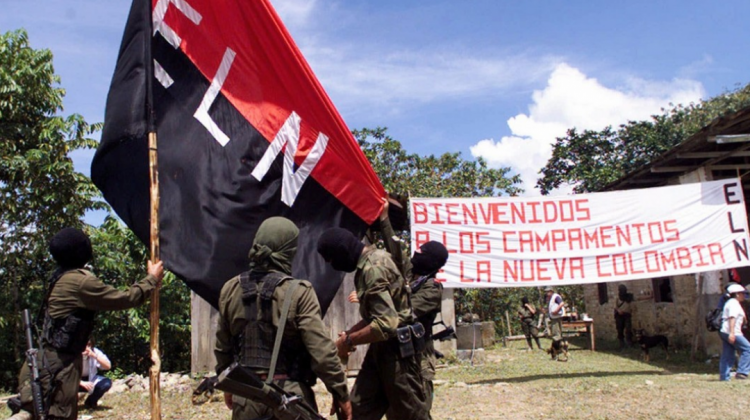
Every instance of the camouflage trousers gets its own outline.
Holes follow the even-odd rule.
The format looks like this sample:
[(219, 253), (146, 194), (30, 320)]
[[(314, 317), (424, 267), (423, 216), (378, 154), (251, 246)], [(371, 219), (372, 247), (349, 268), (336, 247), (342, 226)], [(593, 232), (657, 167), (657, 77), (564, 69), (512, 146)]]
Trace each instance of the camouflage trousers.
[[(47, 349), (40, 353), (40, 380), (45, 404), (49, 403), (48, 414), (48, 419), (66, 419), (73, 420), (77, 419), (77, 396), (82, 370), (82, 354), (66, 354)], [(25, 362), (19, 375), (19, 392), (22, 404), (23, 410), (33, 413), (33, 401), (31, 391), (31, 374), (28, 366)]]
[(430, 418), (425, 406), (426, 398), (419, 357), (399, 358), (397, 346), (391, 341), (372, 343), (369, 348), (351, 393), (353, 418), (365, 420), (379, 420), (388, 412), (388, 419), (411, 420), (426, 420)]
[(550, 336), (553, 341), (560, 341), (563, 339), (562, 332), (562, 318), (550, 318)]

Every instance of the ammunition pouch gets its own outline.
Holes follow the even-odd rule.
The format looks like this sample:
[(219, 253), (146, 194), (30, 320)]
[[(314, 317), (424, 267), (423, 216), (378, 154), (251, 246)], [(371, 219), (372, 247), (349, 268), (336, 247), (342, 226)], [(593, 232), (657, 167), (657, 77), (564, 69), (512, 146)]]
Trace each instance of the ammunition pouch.
[(95, 312), (83, 309), (79, 309), (66, 317), (54, 319), (47, 314), (45, 318), (44, 341), (50, 345), (59, 352), (64, 353), (78, 354), (82, 353), (85, 348), (93, 329), (93, 324)]
[(425, 337), (426, 333), (424, 327), (421, 323), (417, 322), (416, 323), (397, 328), (395, 341), (398, 347), (398, 353), (401, 358), (409, 358), (424, 351), (426, 346)]
[(421, 353), (425, 351), (426, 345), (426, 333), (424, 325), (418, 322), (409, 326), (412, 334), (412, 340), (414, 347), (415, 353)]
[(396, 338), (398, 346), (399, 354), (401, 358), (408, 358), (414, 355), (415, 353), (410, 326), (407, 325), (403, 327), (397, 328), (396, 333)]

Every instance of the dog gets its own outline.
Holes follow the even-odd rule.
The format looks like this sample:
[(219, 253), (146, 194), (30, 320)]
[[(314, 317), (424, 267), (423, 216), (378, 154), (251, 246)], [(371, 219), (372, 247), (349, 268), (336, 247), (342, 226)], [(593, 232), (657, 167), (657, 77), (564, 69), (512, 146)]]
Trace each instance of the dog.
[(193, 405), (199, 405), (203, 404), (212, 400), (216, 391), (215, 387), (218, 381), (218, 376), (206, 376), (200, 383), (193, 393), (191, 399)]
[[(552, 343), (547, 351), (548, 354), (550, 354), (552, 360), (556, 360), (562, 362), (568, 361), (568, 353), (569, 345), (567, 340), (563, 340), (557, 341), (552, 340)], [(564, 355), (564, 359), (560, 358), (561, 355)]]
[(635, 335), (635, 342), (640, 344), (642, 352), (642, 358), (644, 362), (649, 362), (650, 358), (649, 349), (660, 345), (664, 350), (667, 361), (669, 358), (669, 341), (667, 337), (663, 335), (658, 335), (650, 336), (646, 335), (643, 329), (638, 329), (634, 331)]

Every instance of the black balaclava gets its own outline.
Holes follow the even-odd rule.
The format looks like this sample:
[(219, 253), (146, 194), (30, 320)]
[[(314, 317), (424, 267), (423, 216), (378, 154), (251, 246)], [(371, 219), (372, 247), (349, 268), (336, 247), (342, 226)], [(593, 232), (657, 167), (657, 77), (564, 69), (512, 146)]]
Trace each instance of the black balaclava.
[(521, 300), (522, 304), (524, 304), (524, 305), (529, 303), (528, 299), (525, 295)]
[(627, 287), (625, 285), (621, 284), (618, 287), (618, 295), (619, 299), (623, 302), (631, 302), (633, 299), (633, 295), (627, 291)]
[(59, 266), (64, 269), (69, 269), (82, 268), (92, 257), (92, 248), (90, 240), (84, 232), (78, 229), (72, 228), (64, 228), (54, 235), (49, 244), (49, 251)]
[(449, 254), (445, 246), (438, 242), (434, 241), (429, 241), (421, 246), (419, 252), (415, 252), (411, 259), (412, 267), (412, 272), (417, 275), (426, 275), (434, 273), (444, 266), (448, 259)]
[(355, 271), (364, 246), (364, 244), (353, 235), (350, 231), (340, 228), (331, 228), (324, 232), (318, 240), (317, 249), (319, 254), (323, 257), (325, 261), (330, 263), (333, 268), (338, 271), (350, 272)]

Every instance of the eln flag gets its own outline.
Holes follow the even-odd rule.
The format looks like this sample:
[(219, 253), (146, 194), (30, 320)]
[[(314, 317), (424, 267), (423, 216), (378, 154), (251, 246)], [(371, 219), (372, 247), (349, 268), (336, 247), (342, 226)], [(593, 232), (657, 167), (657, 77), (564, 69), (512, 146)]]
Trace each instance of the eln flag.
[(315, 245), (320, 234), (329, 227), (342, 226), (360, 235), (376, 218), (382, 206), (383, 187), (344, 122), (267, 0), (134, 0), (128, 20), (108, 98), (101, 142), (92, 164), (92, 178), (114, 209), (143, 242), (149, 241), (148, 131), (155, 129), (158, 139), (161, 256), (168, 268), (186, 281), (189, 287), (216, 307), (223, 282), (247, 269), (247, 254), (258, 226), (266, 218), (277, 215), (292, 219), (300, 229), (299, 249), (293, 266), (294, 276), (311, 280), (325, 312), (340, 284), (341, 274), (330, 269), (317, 254)]

